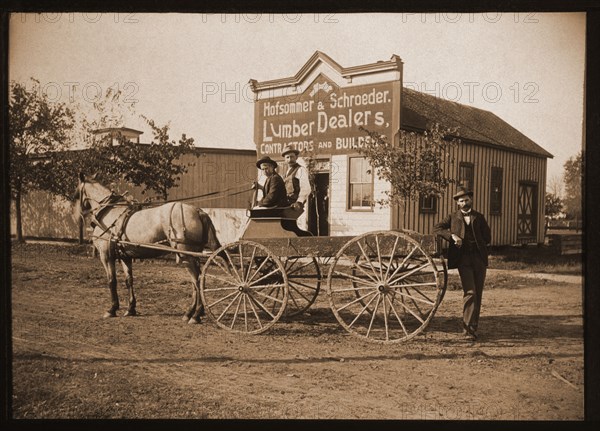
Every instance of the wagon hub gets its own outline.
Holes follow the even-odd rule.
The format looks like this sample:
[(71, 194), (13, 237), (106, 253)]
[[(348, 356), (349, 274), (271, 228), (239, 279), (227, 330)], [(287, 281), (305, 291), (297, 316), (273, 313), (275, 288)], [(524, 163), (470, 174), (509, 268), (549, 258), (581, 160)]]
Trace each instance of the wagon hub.
[(387, 283), (382, 283), (377, 286), (377, 288), (379, 292), (384, 294), (388, 293), (392, 290)]

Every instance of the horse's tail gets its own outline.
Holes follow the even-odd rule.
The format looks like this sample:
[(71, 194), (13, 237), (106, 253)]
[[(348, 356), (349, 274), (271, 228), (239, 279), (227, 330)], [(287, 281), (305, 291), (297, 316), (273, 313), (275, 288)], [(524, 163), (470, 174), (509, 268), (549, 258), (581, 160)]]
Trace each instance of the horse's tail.
[(203, 225), (206, 241), (206, 247), (213, 251), (214, 251), (221, 247), (221, 244), (217, 236), (216, 230), (210, 216), (203, 211), (198, 208), (198, 213)]

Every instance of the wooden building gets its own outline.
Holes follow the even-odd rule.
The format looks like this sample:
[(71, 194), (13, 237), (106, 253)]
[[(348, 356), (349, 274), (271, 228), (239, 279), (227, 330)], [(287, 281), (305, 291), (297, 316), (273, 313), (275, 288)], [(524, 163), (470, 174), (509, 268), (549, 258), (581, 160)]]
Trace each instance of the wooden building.
[[(304, 155), (317, 161), (316, 183), (318, 200), (315, 206), (321, 208), (327, 219), (326, 227), (320, 232), (333, 235), (353, 235), (372, 230), (406, 228), (426, 234), (432, 233), (433, 225), (457, 207), (451, 198), (457, 186), (451, 185), (442, 198), (421, 199), (417, 202), (409, 201), (403, 207), (382, 208), (374, 204), (390, 186), (372, 174), (368, 164), (357, 150), (368, 141), (359, 126), (378, 132), (397, 144), (401, 130), (423, 132), (435, 121), (445, 127), (458, 127), (461, 142), (454, 150), (451, 174), (458, 182), (474, 190), (474, 207), (486, 216), (492, 229), (493, 245), (506, 245), (522, 243), (542, 243), (544, 239), (544, 196), (546, 184), (546, 163), (551, 154), (491, 112), (434, 97), (402, 86), (403, 62), (395, 54), (390, 60), (344, 68), (324, 53), (317, 51), (294, 76), (261, 82), (250, 80), (255, 96), (255, 142), (259, 157), (266, 155), (278, 159), (284, 145), (293, 145)], [(309, 226), (315, 226), (314, 211), (309, 208)]]

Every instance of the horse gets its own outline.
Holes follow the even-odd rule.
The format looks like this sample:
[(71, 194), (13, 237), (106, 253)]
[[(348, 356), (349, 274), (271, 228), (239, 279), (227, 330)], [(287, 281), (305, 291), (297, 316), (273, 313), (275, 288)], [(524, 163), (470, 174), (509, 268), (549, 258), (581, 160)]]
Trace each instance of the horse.
[[(116, 260), (120, 260), (126, 277), (126, 286), (128, 290), (128, 307), (123, 316), (136, 316), (136, 299), (133, 284), (132, 259), (154, 258), (169, 252), (183, 251), (200, 252), (206, 248), (214, 251), (221, 247), (212, 221), (208, 215), (200, 209), (188, 204), (177, 202), (164, 203), (153, 207), (143, 208), (143, 204), (135, 205), (123, 196), (115, 193), (92, 178), (88, 179), (80, 173), (78, 186), (72, 198), (73, 216), (76, 220), (90, 215), (93, 228), (92, 239), (107, 276), (112, 303), (110, 308), (103, 317), (115, 317), (120, 307), (117, 291)], [(177, 253), (177, 260), (184, 262), (193, 284), (192, 303), (182, 318), (191, 324), (200, 323), (200, 316), (204, 315), (204, 307), (201, 299), (199, 282), (200, 270), (200, 259), (192, 255)]]

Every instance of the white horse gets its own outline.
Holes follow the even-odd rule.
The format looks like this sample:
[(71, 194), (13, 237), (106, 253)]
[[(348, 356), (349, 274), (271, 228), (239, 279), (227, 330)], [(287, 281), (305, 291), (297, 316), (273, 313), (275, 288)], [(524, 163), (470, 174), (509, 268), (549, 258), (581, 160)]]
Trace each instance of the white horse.
[[(118, 258), (121, 262), (126, 276), (126, 284), (129, 294), (128, 308), (124, 316), (136, 316), (136, 299), (133, 286), (132, 259), (153, 258), (170, 252), (159, 248), (169, 247), (173, 250), (200, 252), (205, 248), (215, 250), (221, 247), (213, 223), (208, 215), (194, 206), (178, 202), (170, 203), (143, 209), (137, 208), (122, 196), (116, 194), (93, 179), (87, 179), (80, 173), (79, 183), (73, 198), (73, 214), (76, 219), (87, 215), (91, 216), (93, 231), (93, 242), (106, 272), (112, 303), (111, 307), (103, 317), (115, 317), (119, 306), (115, 263)], [(193, 286), (192, 304), (182, 318), (190, 323), (199, 323), (204, 311), (199, 288), (200, 262), (197, 257), (178, 253), (178, 258), (184, 262), (190, 275)], [(152, 245), (154, 249), (133, 244)]]

